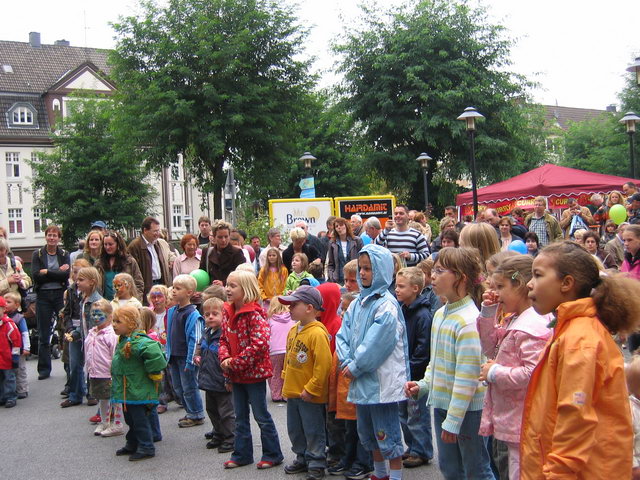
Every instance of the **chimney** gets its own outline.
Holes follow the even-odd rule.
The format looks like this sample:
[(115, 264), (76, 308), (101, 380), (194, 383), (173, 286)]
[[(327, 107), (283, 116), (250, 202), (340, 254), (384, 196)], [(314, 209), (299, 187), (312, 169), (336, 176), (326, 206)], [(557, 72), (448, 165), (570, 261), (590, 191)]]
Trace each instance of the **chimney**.
[(617, 106), (615, 104), (611, 104), (607, 106), (606, 109), (607, 112), (616, 113), (617, 111)]
[(40, 33), (38, 32), (30, 32), (29, 35), (29, 42), (32, 47), (36, 48), (40, 48), (41, 46), (41, 40)]
[(66, 40), (62, 39), (60, 40), (56, 40), (54, 43), (54, 45), (59, 46), (70, 46), (70, 42)]

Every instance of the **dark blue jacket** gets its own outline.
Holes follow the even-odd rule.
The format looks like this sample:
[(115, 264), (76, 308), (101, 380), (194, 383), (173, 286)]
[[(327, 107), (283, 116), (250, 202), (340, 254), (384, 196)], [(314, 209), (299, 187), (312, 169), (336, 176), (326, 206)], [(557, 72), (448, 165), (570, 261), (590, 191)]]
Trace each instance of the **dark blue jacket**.
[(424, 378), (425, 371), (430, 359), (430, 346), (431, 328), (433, 316), (431, 312), (431, 302), (427, 296), (421, 295), (409, 306), (402, 304), (402, 310), (406, 324), (407, 332), (410, 372), (411, 380), (416, 381)]
[(199, 353), (201, 358), (198, 379), (199, 388), (206, 391), (221, 392), (226, 392), (225, 385), (225, 381), (218, 356), (219, 342), (222, 329), (220, 328), (214, 331), (210, 328), (206, 328), (199, 344)]

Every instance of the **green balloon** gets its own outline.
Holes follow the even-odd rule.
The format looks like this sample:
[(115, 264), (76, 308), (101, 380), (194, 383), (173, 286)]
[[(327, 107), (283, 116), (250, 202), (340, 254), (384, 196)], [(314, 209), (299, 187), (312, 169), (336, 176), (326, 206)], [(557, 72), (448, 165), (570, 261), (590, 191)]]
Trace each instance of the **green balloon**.
[(200, 269), (196, 269), (189, 274), (196, 280), (197, 284), (197, 291), (200, 292), (205, 290), (210, 284), (210, 279), (209, 274), (205, 271)]
[(619, 204), (616, 204), (610, 208), (609, 213), (610, 218), (615, 224), (619, 225), (627, 220), (627, 212), (624, 206)]

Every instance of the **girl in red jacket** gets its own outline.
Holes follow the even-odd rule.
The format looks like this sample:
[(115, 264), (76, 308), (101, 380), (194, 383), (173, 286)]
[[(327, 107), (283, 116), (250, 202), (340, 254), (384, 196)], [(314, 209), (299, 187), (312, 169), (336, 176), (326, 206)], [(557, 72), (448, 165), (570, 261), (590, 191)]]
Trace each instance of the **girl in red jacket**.
[(227, 279), (226, 288), (228, 302), (225, 306), (219, 348), (219, 358), (222, 369), (233, 385), (233, 400), (236, 419), (236, 432), (233, 453), (230, 460), (224, 463), (224, 467), (229, 469), (253, 463), (253, 446), (249, 421), (249, 406), (253, 411), (253, 415), (261, 430), (262, 458), (257, 465), (257, 469), (266, 469), (282, 463), (283, 459), (277, 431), (271, 416), (267, 409), (266, 396), (266, 380), (272, 376), (272, 367), (269, 356), (270, 327), (260, 301), (261, 295), (255, 274), (244, 271), (236, 271), (231, 273)]

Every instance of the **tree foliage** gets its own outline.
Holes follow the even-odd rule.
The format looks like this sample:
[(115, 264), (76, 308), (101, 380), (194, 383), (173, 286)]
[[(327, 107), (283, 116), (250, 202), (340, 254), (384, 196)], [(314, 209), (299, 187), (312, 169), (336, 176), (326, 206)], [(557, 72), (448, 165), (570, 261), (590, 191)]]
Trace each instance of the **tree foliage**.
[(96, 220), (103, 220), (112, 228), (122, 229), (137, 226), (150, 207), (152, 189), (145, 181), (145, 172), (127, 157), (114, 152), (114, 139), (111, 131), (114, 108), (112, 101), (102, 99), (78, 98), (68, 104), (70, 112), (64, 119), (59, 119), (54, 137), (54, 151), (47, 154), (41, 154), (39, 159), (31, 163), (33, 174), (33, 188), (37, 194), (37, 206), (43, 210), (46, 217), (63, 226), (63, 243), (70, 248), (77, 239), (86, 234), (91, 223)]
[(432, 200), (438, 197), (440, 203), (449, 203), (455, 188), (454, 181), (469, 176), (468, 154), (469, 146), (464, 124), (456, 119), (468, 105), (474, 106), (487, 118), (477, 124), (476, 153), (478, 174), (482, 183), (501, 180), (537, 165), (541, 158), (541, 122), (531, 122), (531, 113), (524, 105), (526, 81), (507, 71), (511, 41), (505, 38), (503, 27), (490, 24), (483, 8), (472, 9), (464, 1), (432, 0), (408, 4), (380, 15), (375, 9), (363, 9), (363, 27), (349, 30), (343, 42), (336, 46), (336, 52), (342, 55), (340, 67), (345, 79), (342, 91), (346, 107), (363, 128), (365, 138), (374, 150), (368, 158), (370, 168), (383, 177), (391, 189), (397, 192), (404, 191), (413, 205), (420, 205), (423, 197), (420, 167), (415, 159), (423, 150), (436, 160), (429, 165), (428, 176)]
[(287, 185), (292, 160), (299, 153), (295, 151), (300, 116), (312, 83), (307, 62), (299, 60), (301, 45), (306, 33), (297, 23), (291, 8), (270, 0), (170, 0), (163, 9), (150, 2), (142, 2), (143, 12), (140, 17), (122, 18), (114, 27), (117, 33), (117, 45), (112, 61), (121, 104), (118, 126), (121, 148), (133, 151), (136, 159), (151, 166), (166, 165), (180, 152), (185, 152), (186, 166), (198, 186), (215, 194), (215, 216), (219, 218), (219, 194), (225, 180), (223, 167), (233, 165), (241, 187), (250, 189), (255, 196), (267, 197), (270, 191)]

